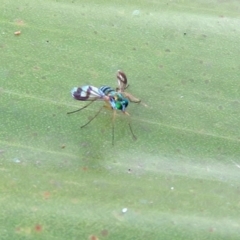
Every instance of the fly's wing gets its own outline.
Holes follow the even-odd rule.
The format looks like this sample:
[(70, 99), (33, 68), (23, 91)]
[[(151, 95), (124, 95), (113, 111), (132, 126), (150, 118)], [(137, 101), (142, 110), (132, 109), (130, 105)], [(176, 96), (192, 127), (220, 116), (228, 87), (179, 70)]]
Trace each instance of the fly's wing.
[(126, 74), (122, 71), (120, 70), (118, 70), (117, 74), (118, 86), (120, 86), (116, 89), (119, 90), (117, 91), (124, 92), (124, 90), (128, 87)]
[(100, 89), (93, 86), (85, 85), (87, 86), (78, 87), (74, 87), (71, 92), (73, 98), (77, 100), (84, 101), (91, 101), (100, 100), (104, 100), (104, 94)]

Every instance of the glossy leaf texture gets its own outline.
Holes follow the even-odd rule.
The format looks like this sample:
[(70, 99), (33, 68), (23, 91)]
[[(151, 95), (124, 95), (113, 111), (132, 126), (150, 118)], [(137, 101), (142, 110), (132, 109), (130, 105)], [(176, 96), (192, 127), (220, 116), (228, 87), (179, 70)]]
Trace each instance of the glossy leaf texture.
[[(195, 1), (155, 1), (57, 0), (28, 1), (24, 0), (0, 0), (1, 39), (0, 90), (1, 113), (0, 122), (0, 166), (1, 176), (0, 185), (1, 195), (0, 234), (3, 239), (182, 239), (240, 239), (240, 204), (239, 200), (240, 178), (240, 102), (239, 71), (240, 21), (239, 14), (240, 4), (236, 1), (199, 0)], [(81, 128), (102, 106), (102, 102), (97, 101), (78, 113), (67, 115), (67, 113), (83, 107), (85, 103), (73, 100), (70, 92), (73, 87), (87, 85), (117, 87), (116, 73), (119, 68), (127, 74), (129, 86), (125, 91), (142, 100), (143, 104), (130, 103), (128, 108), (129, 116), (118, 113), (115, 120), (114, 145), (112, 147), (112, 112), (105, 108), (87, 127)], [(133, 141), (129, 126), (130, 122), (137, 141)]]

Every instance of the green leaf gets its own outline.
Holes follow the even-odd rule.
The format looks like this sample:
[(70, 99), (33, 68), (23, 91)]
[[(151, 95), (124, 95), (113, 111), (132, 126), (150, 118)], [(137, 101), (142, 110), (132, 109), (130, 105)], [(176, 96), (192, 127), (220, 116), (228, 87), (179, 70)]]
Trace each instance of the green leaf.
[[(0, 239), (185, 239), (238, 239), (240, 234), (240, 203), (239, 199), (240, 179), (240, 151), (239, 48), (240, 44), (239, 15), (240, 4), (236, 1), (199, 0), (195, 1), (142, 1), (47, 0), (37, 1), (1, 0), (0, 8), (1, 36), (0, 92), (1, 110), (0, 133), (0, 169), (1, 173), (0, 188), (0, 201), (2, 208), (0, 216)], [(70, 93), (72, 87), (85, 85), (117, 87), (116, 72), (119, 68), (127, 74), (130, 86), (126, 91), (141, 99), (144, 104), (131, 103), (128, 108), (129, 116), (118, 113), (114, 122), (114, 146), (112, 146), (112, 112), (106, 109), (86, 127), (80, 128), (102, 107), (102, 102), (96, 102), (78, 113), (67, 115), (67, 113), (83, 107), (86, 103), (73, 100)], [(134, 141), (129, 126), (129, 122), (138, 140)]]

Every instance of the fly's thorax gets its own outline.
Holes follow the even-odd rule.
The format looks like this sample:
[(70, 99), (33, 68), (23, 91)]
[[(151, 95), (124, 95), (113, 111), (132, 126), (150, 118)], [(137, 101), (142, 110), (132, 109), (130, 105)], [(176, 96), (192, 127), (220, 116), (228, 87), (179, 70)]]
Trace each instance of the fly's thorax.
[(101, 86), (100, 89), (104, 94), (109, 102), (112, 108), (115, 109), (120, 110), (124, 112), (127, 107), (129, 103), (128, 99), (121, 94), (120, 92), (116, 92), (115, 90), (108, 86)]
[(111, 94), (110, 98), (110, 102), (113, 108), (119, 110), (123, 111), (123, 113), (126, 109), (129, 103), (128, 99), (124, 97), (121, 93), (115, 92), (113, 93), (115, 94)]

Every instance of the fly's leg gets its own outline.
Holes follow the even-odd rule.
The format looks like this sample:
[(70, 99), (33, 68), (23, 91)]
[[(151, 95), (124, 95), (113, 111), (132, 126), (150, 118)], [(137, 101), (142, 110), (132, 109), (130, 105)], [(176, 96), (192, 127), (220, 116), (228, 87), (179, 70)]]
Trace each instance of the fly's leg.
[(81, 126), (81, 128), (83, 128), (88, 125), (91, 121), (97, 117), (103, 108), (105, 106), (102, 106), (99, 110), (94, 116), (94, 117), (90, 119), (87, 123)]
[(82, 110), (86, 108), (96, 100), (92, 101), (83, 107), (77, 110), (71, 112), (67, 112), (67, 114), (70, 114), (75, 113)]
[(112, 124), (112, 144), (114, 147), (114, 125), (116, 114), (116, 110), (113, 111)]

